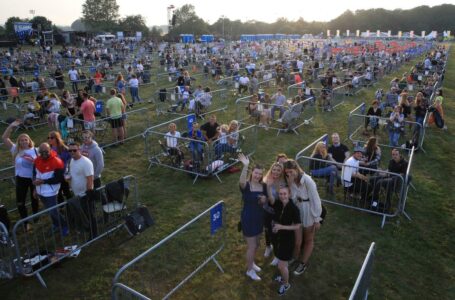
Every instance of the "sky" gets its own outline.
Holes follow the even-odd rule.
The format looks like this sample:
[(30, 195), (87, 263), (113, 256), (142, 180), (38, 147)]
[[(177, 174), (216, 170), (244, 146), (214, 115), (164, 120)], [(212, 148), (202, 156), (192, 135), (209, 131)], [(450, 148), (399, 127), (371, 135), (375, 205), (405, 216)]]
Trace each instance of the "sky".
[[(226, 1), (206, 0), (117, 0), (120, 17), (140, 14), (145, 17), (147, 26), (167, 24), (167, 6), (174, 5), (177, 9), (186, 4), (192, 4), (195, 8), (196, 14), (211, 25), (223, 16), (231, 20), (242, 20), (240, 21), (255, 20), (270, 23), (281, 17), (294, 21), (301, 17), (306, 21), (328, 21), (338, 16), (348, 9), (352, 11), (360, 9), (380, 8), (389, 9), (409, 9), (417, 6), (426, 5), (433, 6), (445, 3), (455, 4), (455, 0), (448, 0), (444, 1), (434, 0), (384, 0), (380, 1), (362, 0), (325, 0), (321, 1), (287, 0), (270, 1), (270, 5), (264, 0), (230, 0)], [(70, 25), (73, 21), (82, 16), (82, 5), (86, 0), (22, 0), (16, 5), (6, 0), (0, 0), (0, 24), (4, 24), (7, 19), (12, 16), (23, 18), (29, 18), (34, 17), (30, 11), (34, 10), (35, 16), (39, 15), (44, 16), (57, 25)]]

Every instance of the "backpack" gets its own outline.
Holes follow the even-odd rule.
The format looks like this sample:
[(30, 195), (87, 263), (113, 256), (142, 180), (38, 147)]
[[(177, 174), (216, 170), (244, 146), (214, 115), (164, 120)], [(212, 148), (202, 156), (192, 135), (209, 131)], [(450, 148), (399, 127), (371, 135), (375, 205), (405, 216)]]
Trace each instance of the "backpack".
[(145, 206), (139, 206), (132, 212), (125, 217), (125, 226), (128, 232), (133, 236), (138, 234), (144, 231), (149, 227), (154, 224), (154, 221), (150, 215), (149, 211), (148, 210)]

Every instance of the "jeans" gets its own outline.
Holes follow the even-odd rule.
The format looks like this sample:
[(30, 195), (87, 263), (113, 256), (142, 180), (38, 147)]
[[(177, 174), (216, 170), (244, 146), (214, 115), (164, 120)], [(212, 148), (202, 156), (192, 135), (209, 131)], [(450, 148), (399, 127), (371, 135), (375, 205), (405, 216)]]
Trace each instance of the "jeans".
[[(58, 208), (56, 208), (49, 211), (49, 214), (52, 220), (53, 226), (55, 228), (62, 228), (67, 227), (66, 223), (63, 217), (60, 213)], [(40, 195), (41, 202), (42, 202), (46, 209), (51, 208), (57, 205), (57, 195), (46, 197)]]
[(139, 96), (139, 88), (137, 87), (130, 87), (130, 91), (132, 99), (133, 99), (133, 103), (136, 102), (140, 102), (142, 101)]
[(399, 146), (398, 145), (398, 143), (400, 136), (400, 132), (396, 130), (389, 130), (389, 145), (395, 147)]
[(284, 107), (280, 106), (272, 106), (271, 111), (271, 116), (273, 120), (275, 117), (275, 112), (278, 108), (280, 112), (279, 114), (279, 117), (280, 119), (285, 111)]
[(329, 181), (329, 192), (333, 192), (333, 187), (337, 179), (338, 171), (336, 166), (335, 165), (331, 165), (324, 168), (312, 170), (310, 174), (314, 177), (319, 177), (325, 178), (323, 177), (328, 177)]

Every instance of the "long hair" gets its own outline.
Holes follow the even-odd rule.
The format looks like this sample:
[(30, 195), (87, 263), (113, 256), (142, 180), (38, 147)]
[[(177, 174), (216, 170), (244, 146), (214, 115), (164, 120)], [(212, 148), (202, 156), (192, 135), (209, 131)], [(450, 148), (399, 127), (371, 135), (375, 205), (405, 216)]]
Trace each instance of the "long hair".
[(291, 159), (290, 159), (286, 161), (283, 166), (285, 170), (288, 169), (293, 169), (297, 171), (298, 175), (296, 179), (297, 183), (300, 182), (301, 179), (304, 173), (304, 172), (300, 166), (295, 160)]
[(365, 147), (366, 153), (369, 155), (371, 155), (376, 152), (377, 148), (377, 138), (375, 137), (370, 137)]
[(324, 159), (327, 155), (327, 150), (326, 146), (324, 142), (321, 141), (317, 143), (313, 151), (311, 156), (313, 156), (317, 154), (320, 154)]
[(68, 149), (68, 148), (65, 143), (61, 136), (61, 134), (57, 131), (50, 131), (48, 135), (48, 136), (53, 136), (56, 142), (56, 152), (59, 154)]
[[(14, 159), (20, 152), (21, 152), (25, 150), (30, 149), (34, 147), (34, 143), (33, 141), (28, 134), (23, 133), (19, 135), (16, 140), (16, 147), (14, 153), (12, 153)], [(22, 138), (25, 137), (28, 139), (28, 148), (22, 148), (20, 142), (19, 142), (21, 138)]]
[(271, 166), (267, 172), (265, 176), (263, 176), (263, 181), (266, 182), (268, 178), (272, 176), (272, 169), (276, 167), (278, 167), (282, 170), (281, 171), (280, 179), (284, 179), (284, 174), (283, 176), (284, 170), (283, 164), (282, 164), (278, 162), (274, 162)]

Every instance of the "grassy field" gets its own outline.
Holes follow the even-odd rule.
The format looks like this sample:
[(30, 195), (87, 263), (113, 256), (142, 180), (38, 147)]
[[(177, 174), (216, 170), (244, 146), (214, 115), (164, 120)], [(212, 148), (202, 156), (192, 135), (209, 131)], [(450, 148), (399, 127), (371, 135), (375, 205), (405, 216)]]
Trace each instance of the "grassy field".
[[(444, 106), (448, 131), (431, 128), (427, 131), (424, 144), (427, 154), (419, 153), (414, 158), (413, 181), (417, 191), (410, 191), (406, 210), (412, 217), (412, 222), (403, 217), (392, 219), (380, 230), (380, 218), (371, 215), (329, 205), (327, 220), (316, 236), (316, 246), (307, 271), (302, 277), (291, 277), (291, 288), (284, 298), (291, 299), (347, 299), (370, 243), (374, 240), (377, 245), (376, 258), (370, 292), (371, 299), (455, 299), (455, 258), (454, 251), (455, 211), (453, 199), (454, 187), (451, 183), (455, 173), (455, 159), (451, 154), (455, 146), (453, 115), (455, 111), (455, 87), (451, 86), (455, 80), (455, 62), (450, 60), (443, 87), (445, 95)], [(263, 259), (264, 241), (258, 253), (258, 263), (263, 269), (261, 282), (253, 282), (245, 276), (244, 257), (246, 246), (237, 228), (241, 207), (240, 193), (238, 189), (238, 174), (221, 174), (222, 184), (214, 179), (200, 180), (193, 186), (188, 175), (162, 168), (153, 167), (149, 172), (142, 139), (107, 151), (105, 158), (107, 165), (103, 178), (105, 182), (131, 173), (138, 178), (140, 199), (149, 208), (157, 224), (136, 238), (122, 243), (128, 236), (123, 232), (83, 250), (78, 259), (69, 259), (42, 274), (49, 288), (43, 289), (35, 278), (20, 278), (0, 284), (0, 299), (109, 299), (112, 278), (121, 266), (220, 199), (226, 202), (226, 236), (225, 247), (218, 259), (225, 271), (222, 275), (212, 262), (179, 290), (173, 298), (178, 299), (275, 299), (278, 286), (271, 280), (276, 268), (268, 266), (270, 259)], [(207, 219), (171, 242), (126, 275), (122, 281), (140, 289), (157, 298), (172, 288), (172, 284), (199, 263), (217, 245), (209, 237)], [(314, 127), (304, 127), (299, 135), (282, 134), (276, 137), (274, 131), (259, 130), (258, 147), (253, 159), (269, 167), (277, 152), (284, 152), (293, 157), (298, 151), (323, 134), (338, 131), (343, 139), (347, 136), (347, 113), (363, 101), (370, 102), (378, 86), (387, 86), (391, 78), (408, 70), (413, 63), (409, 63), (395, 73), (386, 77), (376, 86), (347, 99), (335, 112), (317, 114)], [(225, 122), (235, 115), (221, 117)]]

